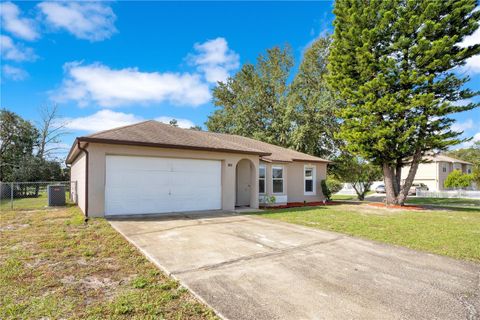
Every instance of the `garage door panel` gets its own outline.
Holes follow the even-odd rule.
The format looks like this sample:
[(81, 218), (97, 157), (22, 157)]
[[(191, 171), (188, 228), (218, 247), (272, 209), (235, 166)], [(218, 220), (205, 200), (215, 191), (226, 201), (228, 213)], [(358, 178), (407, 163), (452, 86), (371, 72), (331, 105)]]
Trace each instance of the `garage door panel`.
[(105, 208), (106, 215), (140, 214), (221, 209), (221, 161), (211, 160), (175, 159), (165, 158), (120, 156), (106, 156), (106, 165)]

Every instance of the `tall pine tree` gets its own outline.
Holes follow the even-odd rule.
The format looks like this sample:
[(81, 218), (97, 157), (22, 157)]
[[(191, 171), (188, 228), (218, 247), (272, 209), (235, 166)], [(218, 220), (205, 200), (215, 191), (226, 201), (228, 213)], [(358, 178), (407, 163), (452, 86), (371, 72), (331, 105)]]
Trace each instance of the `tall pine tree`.
[[(334, 12), (335, 16), (333, 41), (329, 58), (329, 83), (334, 92), (347, 104), (338, 112), (343, 124), (338, 137), (346, 141), (348, 151), (358, 155), (373, 163), (382, 166), (387, 194), (387, 203), (403, 205), (423, 155), (431, 151), (441, 151), (462, 141), (458, 133), (451, 130), (452, 114), (479, 107), (475, 103), (459, 106), (456, 101), (468, 99), (478, 94), (462, 87), (470, 79), (457, 72), (467, 59), (480, 52), (480, 45), (465, 47), (460, 44), (465, 37), (472, 34), (478, 27), (480, 11), (475, 11), (476, 0), (444, 0), (440, 1), (424, 0), (372, 0), (368, 1), (350, 0), (336, 0)], [(402, 185), (401, 176), (402, 166), (410, 165), (408, 175)]]

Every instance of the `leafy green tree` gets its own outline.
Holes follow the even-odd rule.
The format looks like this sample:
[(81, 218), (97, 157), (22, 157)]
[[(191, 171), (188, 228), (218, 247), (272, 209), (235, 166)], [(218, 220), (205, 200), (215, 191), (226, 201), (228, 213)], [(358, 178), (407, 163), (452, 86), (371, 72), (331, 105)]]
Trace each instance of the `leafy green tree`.
[(480, 141), (476, 141), (471, 147), (467, 148), (463, 148), (447, 152), (446, 154), (455, 158), (469, 162), (473, 163), (473, 168), (472, 172), (474, 176), (474, 180), (480, 187)]
[(333, 178), (329, 177), (327, 177), (327, 179), (321, 181), (321, 186), (323, 195), (325, 196), (326, 200), (330, 201), (332, 195), (338, 192), (342, 189), (342, 185), (343, 186), (341, 182)]
[(169, 122), (170, 125), (174, 127), (178, 127), (178, 121), (175, 119), (171, 119)]
[(206, 124), (209, 131), (233, 134), (250, 137), (273, 144), (288, 144), (289, 124), (286, 118), (287, 100), (289, 87), (287, 83), (293, 63), (293, 59), (289, 47), (282, 49), (278, 46), (267, 50), (266, 55), (260, 55), (257, 60), (257, 64), (244, 64), (240, 71), (225, 82), (219, 82), (217, 87), (213, 88), (213, 103), (218, 109), (210, 116)]
[[(473, 11), (477, 5), (476, 0), (447, 0), (441, 1), (419, 0), (366, 1), (348, 0), (336, 0), (335, 5), (334, 35), (329, 58), (329, 74), (328, 81), (335, 94), (346, 103), (338, 113), (343, 122), (338, 137), (344, 140), (348, 151), (382, 167), (387, 195), (387, 203), (403, 205), (423, 155), (430, 150), (441, 151), (461, 142), (458, 133), (451, 130), (452, 114), (476, 108), (479, 104), (471, 103), (460, 106), (454, 102), (473, 97), (476, 93), (462, 87), (470, 79), (454, 72), (469, 58), (480, 52), (480, 45), (465, 47), (460, 46), (461, 41), (477, 29), (480, 11)], [(401, 169), (408, 164), (410, 168), (405, 182), (401, 186)]]
[(335, 115), (335, 111), (337, 103), (327, 86), (325, 78), (327, 71), (327, 59), (329, 52), (329, 48), (331, 41), (329, 37), (323, 37), (318, 39), (305, 51), (303, 60), (294, 79), (289, 92), (289, 104), (287, 117), (292, 125), (290, 136), (289, 145), (299, 151), (323, 157), (329, 157), (338, 149), (339, 141), (334, 138), (334, 134), (338, 131), (339, 124)]
[(213, 91), (214, 103), (218, 108), (209, 118), (206, 124), (210, 131), (227, 133), (240, 135), (279, 145), (291, 147), (299, 151), (319, 156), (327, 157), (334, 153), (338, 144), (333, 135), (338, 128), (338, 123), (334, 114), (336, 103), (326, 84), (325, 77), (327, 70), (327, 58), (331, 40), (327, 37), (318, 39), (306, 50), (297, 74), (292, 75), (292, 68), (294, 60), (288, 46), (284, 49), (277, 47), (267, 50), (266, 55), (260, 55), (256, 64), (245, 64), (240, 71), (224, 83), (220, 82)]
[(444, 186), (447, 188), (461, 189), (468, 188), (471, 184), (474, 179), (474, 178), (473, 174), (465, 174), (461, 172), (463, 171), (457, 170), (453, 170), (447, 177), (444, 182)]
[(333, 160), (333, 164), (331, 166), (331, 173), (340, 181), (351, 184), (355, 191), (359, 200), (363, 201), (373, 182), (382, 179), (382, 171), (380, 167), (364, 160), (347, 154), (343, 154)]
[(38, 145), (38, 141), (39, 135), (38, 131), (33, 124), (21, 118), (21, 117), (14, 113), (5, 109), (0, 109), (0, 181), (14, 181), (13, 172), (22, 166), (31, 157), (35, 149)]

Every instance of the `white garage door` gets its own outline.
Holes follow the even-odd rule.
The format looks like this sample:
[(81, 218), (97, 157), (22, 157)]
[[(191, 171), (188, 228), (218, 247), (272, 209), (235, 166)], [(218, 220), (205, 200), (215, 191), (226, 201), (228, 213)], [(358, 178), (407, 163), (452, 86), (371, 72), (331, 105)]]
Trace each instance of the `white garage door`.
[(145, 214), (205, 210), (221, 209), (221, 162), (213, 160), (201, 160), (124, 156), (106, 156), (105, 215)]

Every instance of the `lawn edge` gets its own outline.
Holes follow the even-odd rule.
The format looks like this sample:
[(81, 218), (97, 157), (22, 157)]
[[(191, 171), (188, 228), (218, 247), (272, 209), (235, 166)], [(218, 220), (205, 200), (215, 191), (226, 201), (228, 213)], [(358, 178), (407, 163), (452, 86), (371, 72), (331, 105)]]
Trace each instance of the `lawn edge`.
[[(263, 217), (255, 213), (251, 214), (251, 215), (263, 220), (274, 221), (278, 223), (283, 224), (298, 226), (304, 228), (308, 230), (314, 230), (318, 231), (331, 233), (342, 236), (346, 237), (353, 238), (377, 244), (389, 246), (398, 248), (436, 256), (453, 260), (478, 266), (480, 265), (480, 261), (475, 261), (457, 258), (428, 251), (419, 249), (416, 249), (392, 243), (389, 243), (376, 240), (360, 236), (353, 235), (336, 231), (328, 230), (320, 228), (310, 227), (305, 225), (293, 223), (281, 220)], [(277, 210), (283, 210), (282, 208)]]
[(113, 229), (117, 232), (129, 243), (134, 246), (137, 250), (141, 252), (144, 257), (152, 263), (164, 273), (168, 276), (179, 282), (181, 286), (186, 288), (196, 299), (209, 308), (214, 311), (216, 316), (220, 318), (226, 320), (230, 320), (215, 308), (204, 300), (198, 293), (193, 290), (186, 284), (169, 271), (155, 259), (144, 250), (140, 247), (134, 242), (129, 239), (121, 230), (116, 227), (107, 219), (105, 219)]

